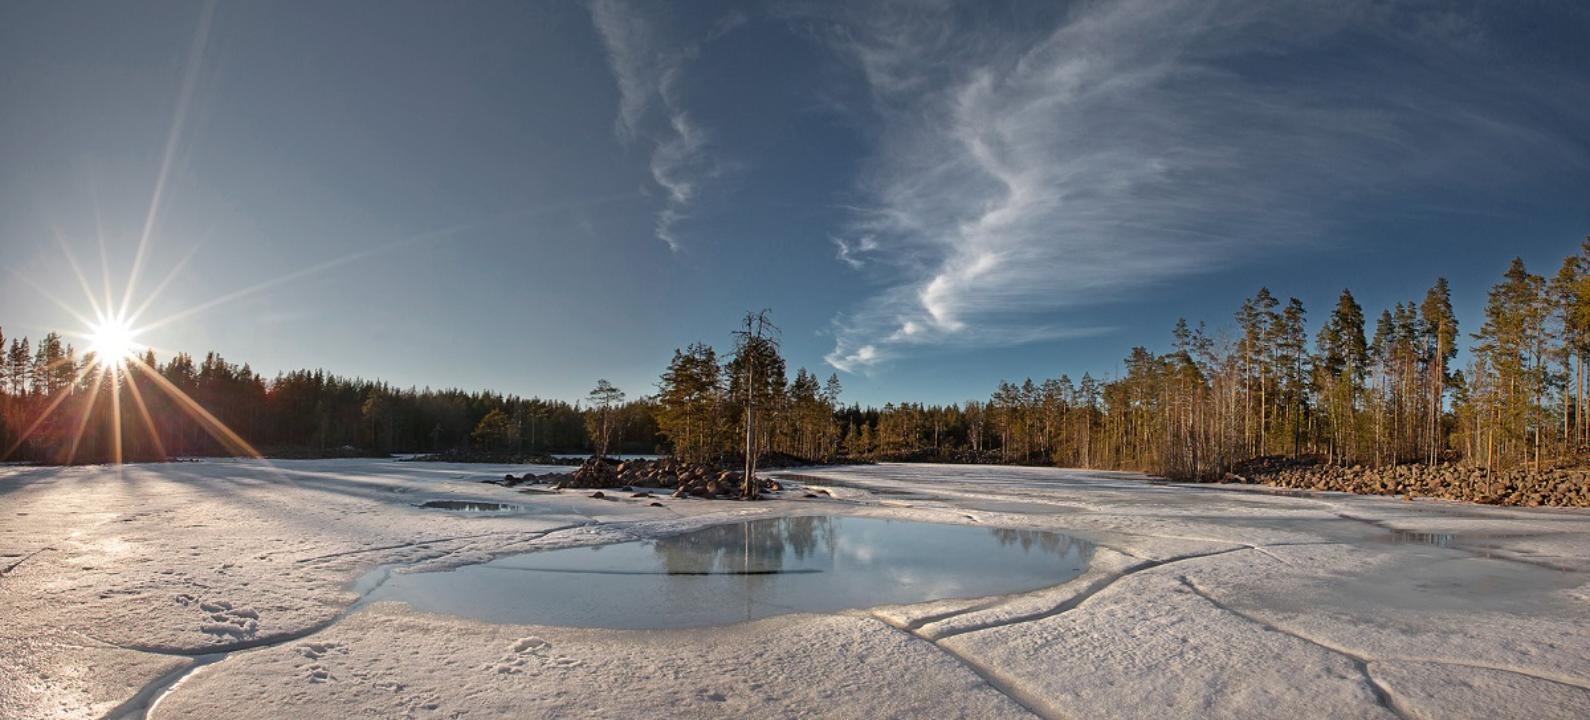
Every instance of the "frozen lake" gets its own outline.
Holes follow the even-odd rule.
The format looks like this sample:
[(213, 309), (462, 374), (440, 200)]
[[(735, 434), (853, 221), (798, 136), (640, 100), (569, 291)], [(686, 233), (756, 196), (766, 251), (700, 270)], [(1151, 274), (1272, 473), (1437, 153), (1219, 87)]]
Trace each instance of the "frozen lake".
[[(785, 477), (835, 496), (747, 503), (659, 498), (592, 499), (582, 492), (524, 493), (480, 481), (553, 468), (329, 459), (325, 461), (215, 461), (112, 467), (0, 469), (0, 718), (671, 717), (1588, 717), (1590, 703), (1590, 511), (1480, 507), (1433, 501), (1165, 484), (1130, 474), (1027, 468), (913, 465), (802, 469)], [(837, 548), (824, 560), (825, 523), (857, 538), (877, 527), (930, 528), (954, 541), (917, 538), (879, 552), (942, 558), (1004, 578), (1036, 576), (1030, 569), (999, 567), (1014, 546), (1055, 549), (1033, 555), (1062, 575), (1008, 588), (980, 579), (941, 595), (836, 597), (830, 605), (787, 607), (745, 623), (745, 606), (926, 582), (901, 559), (868, 566)], [(556, 576), (559, 596), (535, 588), (480, 600), (506, 611), (544, 605), (553, 615), (469, 619), (457, 608), (384, 601), (383, 592), (483, 573)], [(692, 610), (715, 627), (612, 629), (561, 615), (634, 600), (619, 615), (645, 618), (689, 615), (634, 586), (599, 587), (592, 577), (677, 577), (741, 583), (699, 593), (716, 606)], [(732, 588), (832, 576), (841, 564), (869, 577), (821, 588), (769, 587), (737, 599)], [(778, 531), (747, 535), (747, 520)]]

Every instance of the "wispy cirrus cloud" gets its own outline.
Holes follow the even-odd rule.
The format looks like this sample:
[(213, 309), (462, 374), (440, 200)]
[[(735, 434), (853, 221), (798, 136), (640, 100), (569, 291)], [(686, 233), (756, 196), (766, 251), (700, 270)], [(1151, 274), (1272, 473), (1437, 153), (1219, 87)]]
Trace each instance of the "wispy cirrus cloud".
[(1079, 3), (1019, 22), (973, 13), (956, 3), (883, 2), (840, 18), (826, 41), (864, 76), (881, 127), (878, 146), (857, 189), (863, 200), (847, 231), (833, 238), (840, 262), (884, 276), (888, 288), (835, 322), (836, 345), (826, 360), (840, 370), (863, 371), (927, 346), (1008, 345), (1101, 332), (1078, 319), (1083, 310), (1147, 285), (1168, 282), (1321, 238), (1332, 209), (1346, 202), (1421, 184), (1494, 174), (1582, 152), (1532, 124), (1529, 108), (1586, 98), (1581, 80), (1565, 100), (1546, 97), (1561, 79), (1520, 84), (1488, 59), (1483, 25), (1445, 6), (1257, 0), (1121, 0)]
[(654, 182), (662, 191), (663, 207), (658, 211), (655, 227), (656, 236), (676, 252), (683, 248), (675, 226), (689, 216), (689, 207), (698, 198), (702, 185), (722, 174), (721, 164), (712, 149), (711, 135), (684, 109), (679, 90), (687, 65), (699, 55), (701, 43), (715, 39), (746, 23), (746, 15), (733, 10), (716, 21), (702, 42), (679, 43), (665, 37), (658, 20), (642, 7), (619, 0), (590, 0), (591, 16), (607, 50), (607, 59), (620, 91), (619, 113), (615, 121), (615, 135), (626, 144), (641, 141), (651, 144), (650, 173)]
[(841, 237), (830, 237), (830, 242), (836, 246), (838, 259), (854, 269), (862, 269), (866, 264), (862, 257), (867, 253), (877, 250), (879, 245), (871, 235), (864, 235), (851, 242)]
[(655, 62), (656, 44), (650, 24), (619, 0), (591, 0), (589, 6), (594, 24), (602, 38), (607, 54), (607, 59), (620, 91), (619, 115), (615, 122), (615, 132), (625, 141), (633, 140), (638, 127), (660, 84), (661, 70)]

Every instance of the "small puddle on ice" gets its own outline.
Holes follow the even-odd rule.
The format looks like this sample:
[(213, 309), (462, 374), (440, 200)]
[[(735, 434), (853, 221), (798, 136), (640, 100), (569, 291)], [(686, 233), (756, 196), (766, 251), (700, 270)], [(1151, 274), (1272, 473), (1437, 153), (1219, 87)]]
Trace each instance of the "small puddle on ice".
[(1419, 544), (1448, 548), (1452, 547), (1458, 536), (1454, 533), (1441, 533), (1421, 532), (1402, 530), (1392, 530), (1392, 541), (1396, 543)]
[(518, 509), (518, 506), (513, 505), (489, 502), (446, 500), (432, 500), (417, 505), (418, 508), (437, 509), (465, 512), (504, 512)]
[[(1210, 484), (1188, 483), (1175, 483), (1174, 487), (1220, 492), (1241, 493), (1281, 497), (1306, 498), (1318, 499), (1328, 497), (1324, 492), (1245, 483), (1222, 483)], [(1148, 481), (1152, 485), (1163, 485), (1170, 486), (1173, 484), (1165, 481)]]
[(873, 489), (868, 491), (874, 495), (889, 499), (900, 500), (935, 501), (941, 499), (936, 496), (924, 493), (914, 491), (898, 489)]
[(1536, 533), (1447, 533), (1404, 530), (1392, 530), (1392, 541), (1398, 543), (1421, 544), (1444, 548), (1465, 547), (1473, 547), (1499, 549), (1501, 545), (1475, 543), (1476, 540), (1491, 540), (1536, 537)]
[(445, 572), (404, 574), (378, 568), (361, 580), (357, 589), (369, 591), (360, 602), (401, 601), (423, 611), (463, 616), (491, 622), (613, 628), (707, 627), (796, 612), (825, 612), (951, 598), (973, 598), (1028, 591), (1061, 583), (1085, 572), (1095, 551), (1092, 543), (1058, 533), (833, 516), (774, 518), (714, 527), (656, 540), (521, 554)]
[(1447, 508), (1417, 507), (1404, 508), (1405, 512), (1436, 515), (1444, 517), (1457, 518), (1488, 519), (1501, 519), (1498, 513), (1492, 513), (1458, 510)]

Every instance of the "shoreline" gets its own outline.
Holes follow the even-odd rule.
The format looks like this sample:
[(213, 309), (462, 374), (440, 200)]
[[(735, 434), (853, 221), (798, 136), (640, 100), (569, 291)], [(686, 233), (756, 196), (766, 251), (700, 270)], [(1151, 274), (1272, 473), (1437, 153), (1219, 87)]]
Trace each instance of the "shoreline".
[(1259, 485), (1300, 490), (1348, 492), (1356, 494), (1430, 498), (1499, 506), (1524, 507), (1590, 507), (1590, 471), (1557, 468), (1538, 471), (1522, 468), (1490, 473), (1485, 468), (1446, 463), (1432, 466), (1415, 464), (1376, 467), (1324, 465), (1312, 465), (1294, 461), (1261, 463), (1229, 473), (1220, 480), (1187, 482)]

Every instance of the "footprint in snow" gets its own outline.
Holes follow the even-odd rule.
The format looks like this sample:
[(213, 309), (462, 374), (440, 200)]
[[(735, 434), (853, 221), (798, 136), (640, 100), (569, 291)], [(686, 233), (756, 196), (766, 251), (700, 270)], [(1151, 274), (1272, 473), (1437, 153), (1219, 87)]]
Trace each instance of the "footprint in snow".
[(522, 654), (528, 652), (534, 652), (551, 647), (550, 643), (535, 636), (530, 636), (519, 640), (514, 644), (513, 649), (515, 653)]
[(257, 627), (251, 624), (239, 625), (227, 622), (212, 622), (200, 624), (200, 632), (216, 636), (218, 640), (225, 637), (237, 639), (245, 639), (257, 632)]
[(496, 663), (487, 665), (486, 669), (492, 669), (499, 674), (518, 674), (523, 672), (525, 667), (535, 658), (542, 667), (568, 668), (581, 666), (583, 662), (562, 656), (548, 656), (543, 653), (553, 646), (548, 642), (533, 635), (516, 641), (511, 647), (511, 652)]
[(260, 614), (252, 608), (236, 608), (227, 600), (199, 600), (190, 595), (182, 594), (177, 597), (177, 601), (184, 606), (192, 606), (196, 603), (198, 609), (208, 614), (207, 621), (200, 624), (199, 631), (216, 636), (218, 640), (224, 638), (245, 639), (253, 636), (258, 632)]
[(309, 659), (317, 659), (335, 650), (338, 654), (347, 654), (347, 650), (340, 647), (338, 643), (332, 642), (311, 642), (301, 644), (298, 648), (300, 654)]

